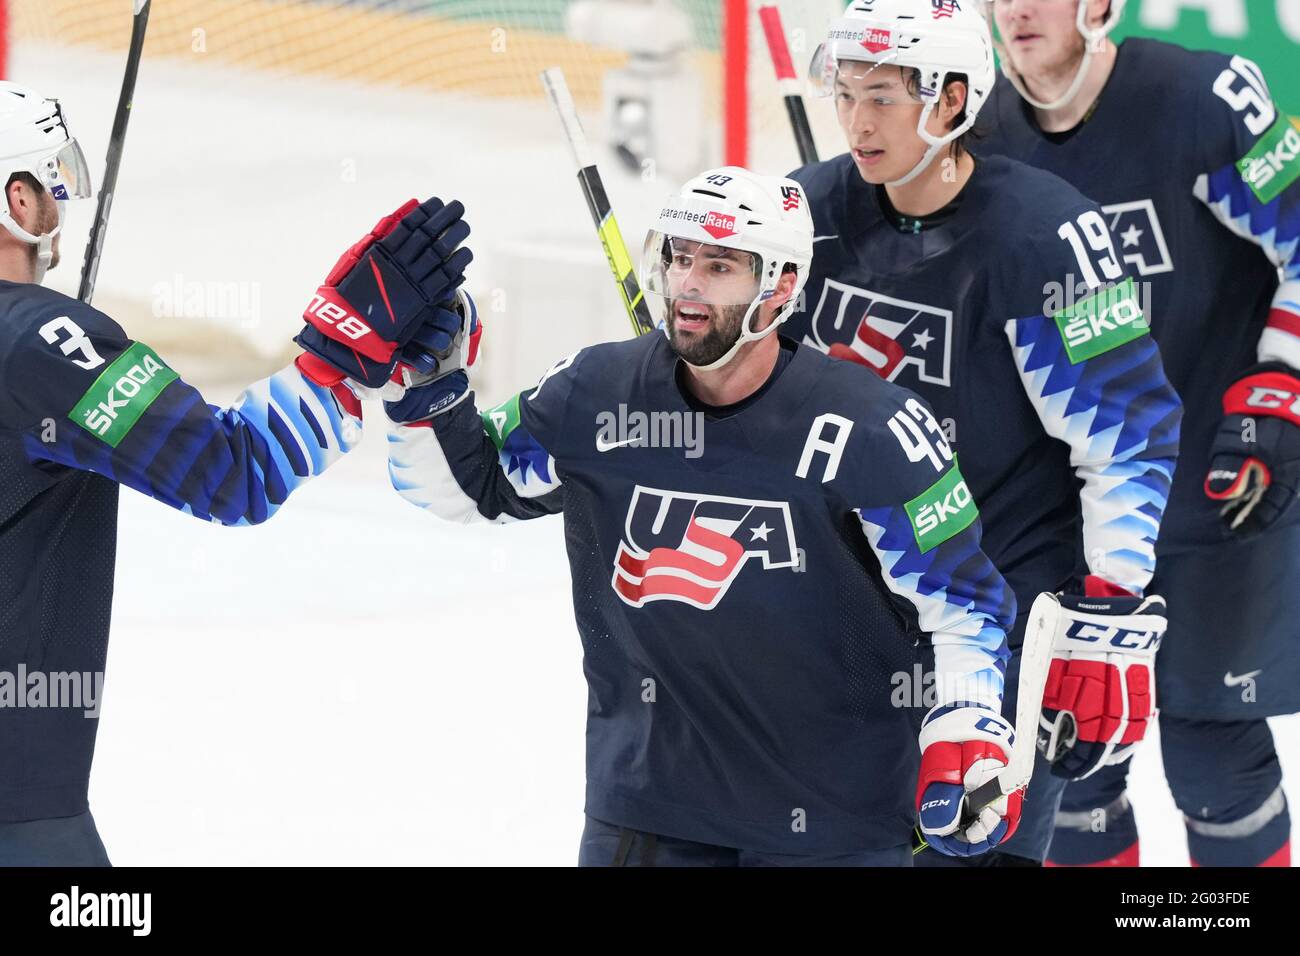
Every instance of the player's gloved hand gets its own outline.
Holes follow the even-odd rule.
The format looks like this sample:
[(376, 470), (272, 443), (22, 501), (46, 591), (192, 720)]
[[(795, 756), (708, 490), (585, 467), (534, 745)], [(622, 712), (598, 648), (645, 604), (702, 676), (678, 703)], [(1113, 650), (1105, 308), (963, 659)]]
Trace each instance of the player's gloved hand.
[(1157, 596), (1138, 598), (1099, 578), (1090, 576), (1085, 583), (1085, 596), (1058, 595), (1061, 608), (1043, 700), (1038, 744), (1055, 775), (1077, 780), (1091, 775), (1104, 766), (1121, 763), (1130, 757), (1156, 716), (1153, 670), (1155, 655), (1166, 628), (1165, 601)]
[(399, 364), (430, 372), (447, 351), (459, 322), (445, 307), (464, 278), (464, 271), (474, 257), (463, 244), (470, 234), (460, 202), (446, 204), (434, 197), (419, 205), (413, 199), (385, 218), (340, 258), (303, 313), (307, 325), (294, 340), (308, 352), (297, 364), (303, 373), (324, 385), (336, 385), (344, 376), (370, 388), (379, 388), (396, 376)]
[(1226, 391), (1222, 402), (1225, 415), (1212, 445), (1210, 468), (1204, 484), (1206, 496), (1223, 503), (1221, 514), (1229, 530), (1244, 536), (1255, 535), (1277, 522), (1294, 507), (1300, 487), (1300, 380), (1295, 371), (1282, 363), (1267, 363), (1253, 368)]
[(992, 778), (1007, 764), (1014, 741), (1013, 726), (998, 713), (982, 704), (961, 702), (934, 707), (924, 720), (919, 738), (922, 754), (916, 801), (921, 830), (930, 846), (946, 855), (965, 857), (986, 852), (1013, 835), (1018, 825), (1023, 799), (1021, 791), (1002, 797), (975, 813), (967, 805), (967, 795)]
[(458, 289), (455, 301), (448, 312), (456, 318), (455, 327), (445, 340), (438, 343), (440, 359), (433, 371), (409, 375), (404, 396), (400, 400), (385, 402), (385, 409), (391, 421), (408, 423), (426, 420), (448, 410), (465, 397), (469, 389), (468, 373), (477, 362), (483, 328), (472, 298), (462, 289)]

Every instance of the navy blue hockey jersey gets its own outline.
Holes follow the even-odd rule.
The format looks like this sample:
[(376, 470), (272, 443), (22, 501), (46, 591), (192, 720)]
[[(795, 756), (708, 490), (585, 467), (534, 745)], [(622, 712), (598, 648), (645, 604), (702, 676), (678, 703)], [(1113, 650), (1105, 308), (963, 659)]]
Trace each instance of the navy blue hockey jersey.
[(1186, 405), (1179, 467), (1161, 540), (1161, 553), (1224, 541), (1226, 534), (1214, 503), (1202, 493), (1213, 435), (1223, 415), (1221, 398), (1226, 388), (1259, 359), (1300, 366), (1300, 127), (1274, 107), (1259, 69), (1247, 59), (1213, 52), (1195, 52), (1154, 40), (1127, 39), (1120, 45), (1113, 71), (1088, 120), (1068, 135), (1041, 133), (1030, 108), (1002, 77), (979, 118), (986, 135), (975, 147), (979, 155), (1004, 154), (1060, 175), (1100, 204), (1121, 255), (1138, 278), (1169, 377)]
[(103, 680), (114, 578), (118, 484), (126, 485), (203, 519), (234, 525), (258, 523), (272, 515), (296, 487), (320, 472), (360, 440), (360, 421), (340, 409), (331, 392), (307, 381), (292, 367), (250, 387), (231, 409), (212, 408), (147, 346), (130, 340), (115, 322), (91, 307), (40, 286), (0, 281), (0, 822), (75, 815), (85, 810), (97, 720), (85, 717), (89, 704), (76, 689)]
[(1143, 317), (1132, 276), (1123, 269), (1096, 205), (1053, 175), (998, 157), (979, 161), (951, 216), (927, 229), (901, 233), (882, 211), (880, 188), (864, 182), (847, 154), (793, 172), (807, 192), (815, 225), (814, 258), (802, 308), (794, 313), (782, 332), (823, 350), (846, 345), (883, 377), (916, 391), (932, 406), (961, 457), (962, 469), (984, 518), (984, 548), (1027, 610), (1038, 592), (1063, 589), (1084, 569), (1138, 593), (1151, 581), (1155, 543), (1173, 472), (1181, 411)]
[(587, 814), (610, 823), (712, 844), (798, 854), (895, 846), (909, 839), (918, 764), (915, 710), (899, 705), (897, 676), (911, 674), (920, 637), (934, 647), (936, 700), (979, 699), (998, 709), (1014, 598), (979, 547), (980, 523), (962, 473), (930, 410), (913, 396), (859, 367), (783, 341), (781, 359), (764, 388), (738, 407), (715, 411), (698, 407), (677, 382), (678, 362), (663, 334), (630, 341), (589, 347), (555, 366), (534, 389), (481, 414), (468, 399), (424, 426), (390, 426), (390, 472), (398, 492), (417, 505), (453, 522), (522, 520), (562, 510), (589, 696), (587, 732)]

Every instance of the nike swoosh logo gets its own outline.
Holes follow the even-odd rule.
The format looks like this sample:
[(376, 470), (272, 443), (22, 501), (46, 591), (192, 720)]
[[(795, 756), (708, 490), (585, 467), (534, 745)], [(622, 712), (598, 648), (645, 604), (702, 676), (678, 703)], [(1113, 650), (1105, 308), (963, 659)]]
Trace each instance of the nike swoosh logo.
[(629, 439), (617, 442), (609, 443), (603, 442), (601, 438), (597, 436), (596, 441), (596, 447), (598, 452), (606, 452), (624, 446), (635, 443), (639, 443), (640, 439)]
[(812, 239), (814, 244), (825, 240), (836, 239), (840, 237), (837, 235), (830, 235), (826, 236), (816, 236)]
[(1235, 677), (1231, 672), (1227, 672), (1224, 676), (1224, 684), (1229, 687), (1238, 686), (1253, 678), (1262, 672), (1262, 670), (1255, 670)]

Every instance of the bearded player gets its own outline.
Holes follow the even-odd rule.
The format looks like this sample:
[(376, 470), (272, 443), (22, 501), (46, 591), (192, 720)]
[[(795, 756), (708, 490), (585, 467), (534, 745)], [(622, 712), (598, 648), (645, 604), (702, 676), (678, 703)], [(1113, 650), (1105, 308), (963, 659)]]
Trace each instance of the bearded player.
[[(911, 865), (913, 823), (943, 852), (970, 856), (986, 852), (1015, 831), (1020, 794), (972, 811), (964, 795), (1006, 764), (1012, 727), (1000, 715), (1007, 628), (1015, 615), (1011, 594), (980, 548), (977, 512), (951, 448), (926, 404), (863, 368), (831, 359), (773, 334), (790, 312), (808, 275), (813, 239), (806, 198), (797, 183), (724, 167), (692, 180), (664, 206), (646, 242), (642, 286), (666, 306), (664, 333), (587, 348), (555, 365), (532, 390), (480, 412), (460, 361), (443, 363), (436, 378), (390, 405), (390, 472), (402, 497), (439, 517), (458, 522), (505, 522), (562, 512), (588, 687), (586, 825), (579, 852), (581, 865)], [(897, 676), (911, 673), (920, 640), (934, 660), (936, 701), (925, 717), (894, 700)], [(610, 429), (614, 419), (661, 423), (659, 429)], [(467, 351), (477, 326), (466, 311), (463, 333)], [(686, 419), (699, 439), (685, 444)]]

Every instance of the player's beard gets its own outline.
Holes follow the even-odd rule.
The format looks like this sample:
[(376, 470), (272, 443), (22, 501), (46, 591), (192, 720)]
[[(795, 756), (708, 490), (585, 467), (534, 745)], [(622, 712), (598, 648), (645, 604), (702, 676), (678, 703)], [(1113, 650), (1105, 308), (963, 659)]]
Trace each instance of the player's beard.
[(720, 359), (733, 347), (740, 337), (742, 325), (749, 310), (749, 305), (719, 306), (712, 305), (702, 306), (709, 311), (709, 327), (703, 334), (681, 335), (678, 331), (676, 323), (676, 310), (677, 300), (669, 299), (667, 303), (669, 336), (670, 344), (675, 353), (685, 361), (696, 366), (706, 366)]

